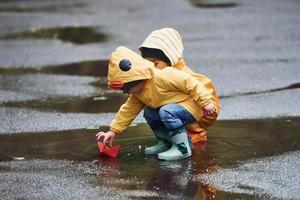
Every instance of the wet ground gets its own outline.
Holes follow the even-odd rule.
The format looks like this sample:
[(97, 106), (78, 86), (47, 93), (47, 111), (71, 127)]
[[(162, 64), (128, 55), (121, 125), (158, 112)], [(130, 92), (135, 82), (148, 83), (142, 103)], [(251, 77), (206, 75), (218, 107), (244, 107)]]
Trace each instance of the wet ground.
[[(220, 121), (209, 131), (209, 139), (207, 143), (200, 143), (194, 146), (192, 158), (175, 162), (162, 162), (151, 156), (144, 156), (143, 149), (156, 141), (147, 125), (139, 125), (128, 129), (124, 135), (117, 138), (116, 143), (121, 144), (121, 152), (117, 159), (100, 156), (95, 141), (95, 130), (89, 130), (85, 129), (42, 133), (44, 134), (29, 133), (6, 135), (0, 136), (0, 149), (2, 160), (13, 160), (0, 163), (2, 199), (19, 198), (32, 199), (46, 197), (46, 199), (53, 199), (57, 197), (64, 199), (81, 198), (101, 199), (112, 198), (124, 199), (210, 199), (257, 199), (296, 199), (300, 196), (299, 182), (300, 122), (299, 117), (280, 120), (250, 120)], [(14, 157), (24, 157), (24, 161), (14, 161)], [(76, 190), (80, 190), (80, 193), (72, 193)], [(101, 127), (103, 131), (108, 127)], [(15, 180), (19, 183), (16, 187)]]
[[(300, 75), (299, 71), (300, 33), (300, 3), (295, 0), (231, 0), (173, 0), (171, 5), (168, 1), (151, 1), (127, 0), (117, 2), (108, 0), (42, 0), (0, 0), (0, 189), (1, 199), (300, 199), (299, 155), (300, 109)], [(105, 130), (121, 104), (126, 100), (126, 96), (107, 88), (107, 64), (110, 53), (121, 44), (137, 50), (139, 45), (152, 30), (165, 26), (177, 28), (183, 37), (186, 63), (196, 71), (206, 75), (213, 80), (221, 97), (222, 111), (218, 122), (210, 129), (208, 142), (194, 147), (192, 158), (177, 162), (159, 162), (156, 158), (143, 156), (143, 148), (156, 142), (140, 114), (130, 128), (115, 141), (123, 146), (119, 157), (114, 159), (99, 156), (94, 134), (99, 130)]]

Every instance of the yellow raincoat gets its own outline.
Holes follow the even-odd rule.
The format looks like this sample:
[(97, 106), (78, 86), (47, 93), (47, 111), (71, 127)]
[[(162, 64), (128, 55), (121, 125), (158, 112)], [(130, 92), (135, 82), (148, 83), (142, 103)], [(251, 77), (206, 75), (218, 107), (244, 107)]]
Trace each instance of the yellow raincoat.
[[(213, 97), (208, 89), (195, 78), (186, 73), (180, 71), (174, 68), (169, 67), (162, 70), (156, 69), (153, 63), (146, 60), (126, 47), (118, 47), (112, 54), (109, 61), (108, 78), (109, 85), (118, 84), (122, 84), (137, 80), (145, 80), (142, 91), (137, 94), (131, 94), (125, 103), (120, 108), (110, 126), (111, 131), (118, 133), (123, 132), (146, 105), (152, 108), (158, 108), (167, 104), (173, 103), (177, 103), (189, 111), (196, 118), (198, 122), (187, 126), (189, 130), (194, 128), (196, 132), (198, 126), (202, 127), (203, 120), (202, 111), (202, 107), (213, 101)], [(126, 71), (122, 71), (119, 66), (119, 64), (124, 58), (130, 61), (132, 65), (130, 70)]]
[(200, 84), (204, 86), (211, 96), (211, 101), (215, 106), (218, 115), (212, 116), (207, 117), (202, 115), (198, 123), (190, 124), (187, 127), (189, 131), (195, 134), (191, 134), (193, 142), (197, 142), (197, 140), (201, 138), (196, 136), (196, 135), (206, 129), (213, 124), (216, 120), (221, 108), (218, 95), (217, 96), (216, 90), (211, 80), (205, 76), (201, 74), (195, 72), (188, 67), (185, 63), (183, 56), (183, 50), (184, 50), (181, 36), (175, 29), (171, 28), (164, 28), (153, 31), (149, 35), (143, 42), (140, 46), (140, 48), (147, 48), (158, 49), (162, 51), (166, 55), (170, 61), (171, 65), (178, 70), (182, 71), (196, 78), (200, 83)]

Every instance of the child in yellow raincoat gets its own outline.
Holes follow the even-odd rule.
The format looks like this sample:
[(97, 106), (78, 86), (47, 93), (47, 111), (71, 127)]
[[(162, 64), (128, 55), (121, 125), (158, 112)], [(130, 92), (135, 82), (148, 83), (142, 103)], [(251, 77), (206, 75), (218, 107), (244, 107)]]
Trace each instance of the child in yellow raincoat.
[[(196, 73), (189, 68), (185, 63), (183, 56), (183, 46), (182, 39), (180, 35), (175, 29), (171, 28), (164, 28), (153, 31), (149, 35), (140, 46), (142, 57), (154, 63), (156, 68), (161, 69), (171, 66), (179, 70), (187, 73), (199, 80), (200, 84), (201, 84), (205, 87), (212, 97), (211, 101), (214, 105), (216, 109), (217, 114), (220, 112), (220, 104), (219, 99), (212, 81), (205, 76), (201, 74)], [(198, 122), (187, 125), (188, 133), (192, 138), (192, 142), (195, 143), (207, 140), (207, 128), (211, 126), (216, 120), (218, 115), (206, 115), (202, 115)]]
[(208, 89), (195, 78), (174, 68), (169, 67), (162, 70), (155, 68), (153, 63), (143, 58), (131, 50), (125, 47), (119, 47), (112, 53), (109, 61), (108, 76), (108, 83), (111, 88), (121, 90), (126, 93), (130, 94), (127, 100), (120, 108), (114, 119), (110, 125), (110, 131), (106, 132), (100, 132), (96, 134), (97, 140), (103, 140), (103, 144), (109, 142), (111, 146), (116, 135), (123, 132), (130, 124), (143, 108), (144, 110), (144, 116), (149, 125), (160, 142), (152, 147), (145, 148), (145, 154), (158, 154), (158, 159), (167, 160), (176, 160), (188, 157), (192, 155), (191, 146), (187, 132), (186, 126), (190, 124), (199, 123), (204, 115), (209, 116), (213, 116), (217, 115), (216, 108), (213, 102), (213, 97)]

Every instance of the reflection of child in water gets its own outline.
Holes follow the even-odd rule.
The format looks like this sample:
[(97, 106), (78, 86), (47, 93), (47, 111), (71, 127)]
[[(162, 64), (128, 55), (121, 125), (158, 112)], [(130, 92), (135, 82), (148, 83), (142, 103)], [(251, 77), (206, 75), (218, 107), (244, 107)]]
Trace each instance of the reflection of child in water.
[(194, 180), (190, 177), (193, 177), (193, 172), (195, 168), (199, 168), (199, 166), (192, 166), (193, 160), (184, 160), (184, 161), (169, 163), (164, 162), (159, 164), (155, 169), (154, 173), (149, 181), (146, 188), (148, 190), (156, 192), (163, 197), (168, 197), (168, 199), (185, 199), (214, 200), (217, 190), (212, 186), (204, 183), (200, 181)]
[(159, 141), (157, 145), (145, 149), (145, 154), (158, 154), (158, 159), (169, 160), (175, 160), (188, 157), (192, 155), (191, 146), (187, 134), (186, 125), (195, 124), (201, 119), (202, 115), (210, 116), (216, 118), (217, 114), (217, 110), (215, 106), (212, 102), (212, 95), (203, 84), (193, 77), (174, 68), (167, 68), (160, 70), (154, 67), (153, 63), (144, 59), (134, 52), (127, 48), (123, 47), (119, 47), (112, 54), (109, 61), (108, 80), (111, 88), (122, 90), (130, 95), (126, 102), (120, 108), (115, 118), (110, 125), (110, 131), (106, 132), (100, 132), (96, 134), (98, 140), (103, 139), (103, 143), (110, 142), (111, 145), (117, 133), (123, 132), (129, 125), (142, 109), (145, 109), (144, 116)]
[[(144, 58), (154, 63), (156, 68), (161, 69), (171, 66), (176, 69), (189, 74), (194, 77), (204, 86), (211, 96), (211, 102), (214, 106), (216, 110), (216, 113), (219, 113), (220, 107), (219, 99), (213, 84), (212, 81), (205, 76), (201, 74), (196, 73), (189, 68), (185, 63), (183, 56), (183, 46), (182, 39), (179, 33), (175, 30), (171, 28), (161, 28), (163, 29), (156, 30), (150, 33), (149, 35), (140, 46), (140, 50), (143, 57)], [(196, 123), (188, 124), (186, 127), (189, 133), (192, 138), (192, 142), (194, 143), (207, 140), (206, 130), (210, 126), (216, 121), (217, 115), (211, 115), (204, 113), (200, 117), (199, 115)], [(206, 112), (204, 109), (203, 112)]]

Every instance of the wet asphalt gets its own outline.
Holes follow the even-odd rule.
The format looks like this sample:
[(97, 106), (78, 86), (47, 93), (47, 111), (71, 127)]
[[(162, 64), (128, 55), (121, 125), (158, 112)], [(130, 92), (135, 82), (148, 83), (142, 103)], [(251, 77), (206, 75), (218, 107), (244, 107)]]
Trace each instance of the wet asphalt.
[[(190, 67), (212, 79), (221, 98), (222, 110), (219, 120), (222, 124), (214, 126), (211, 132), (229, 133), (235, 131), (240, 123), (223, 125), (223, 122), (240, 122), (245, 119), (250, 121), (268, 119), (272, 122), (260, 129), (259, 126), (247, 126), (246, 130), (252, 129), (261, 134), (268, 132), (267, 127), (277, 125), (276, 119), (282, 119), (288, 123), (300, 120), (300, 58), (300, 3), (296, 0), (253, 0), (214, 1), (229, 3), (229, 7), (208, 5), (212, 1), (190, 0), (159, 1), (133, 0), (118, 1), (102, 0), (43, 1), (27, 0), (0, 1), (0, 139), (8, 144), (17, 146), (22, 144), (22, 139), (17, 143), (4, 139), (10, 135), (16, 140), (23, 135), (48, 135), (52, 133), (80, 130), (94, 134), (99, 128), (109, 124), (118, 108), (126, 98), (122, 93), (116, 93), (106, 87), (105, 66), (111, 52), (118, 46), (123, 45), (138, 51), (138, 46), (151, 31), (163, 27), (173, 27), (179, 31), (183, 38), (185, 60)], [(142, 149), (128, 153), (138, 157), (137, 163), (144, 167), (144, 172), (129, 174), (126, 170), (132, 171), (132, 165), (128, 165), (133, 159), (120, 158), (120, 163), (111, 168), (111, 162), (100, 161), (97, 153), (87, 156), (85, 161), (74, 159), (72, 155), (57, 158), (53, 152), (46, 156), (40, 156), (38, 151), (32, 154), (23, 153), (15, 149), (8, 152), (7, 148), (1, 147), (0, 155), (5, 155), (0, 167), (1, 195), (3, 199), (111, 199), (117, 197), (121, 199), (158, 199), (162, 198), (171, 199), (193, 198), (208, 195), (221, 199), (299, 199), (299, 143), (282, 144), (286, 149), (255, 157), (251, 156), (233, 161), (236, 166), (221, 165), (220, 170), (209, 173), (198, 172), (189, 177), (186, 183), (181, 179), (185, 172), (179, 176), (179, 180), (172, 180), (170, 184), (183, 185), (178, 193), (167, 189), (165, 193), (158, 190), (165, 188), (161, 181), (157, 185), (145, 187), (154, 181), (148, 177), (153, 166), (158, 170), (158, 176), (178, 170), (175, 163), (173, 170), (165, 171), (165, 165), (155, 161), (150, 161), (141, 157)], [(123, 143), (134, 149), (139, 147), (141, 137)], [(291, 140), (298, 140), (299, 126), (296, 122), (295, 128), (291, 129)], [(25, 161), (8, 161), (12, 156), (25, 156)], [(212, 143), (221, 149), (223, 143), (212, 136)], [(133, 125), (146, 123), (140, 114)], [(139, 131), (149, 133), (143, 124)], [(244, 138), (238, 138), (237, 141), (245, 142)], [(277, 169), (283, 163), (284, 170)], [(207, 163), (211, 163), (214, 159), (208, 159)], [(125, 167), (120, 172), (119, 165)], [(28, 182), (32, 184), (30, 188), (26, 186)], [(236, 147), (245, 147), (238, 143)], [(105, 178), (99, 178), (102, 172)], [(269, 139), (262, 138), (267, 143)]]

